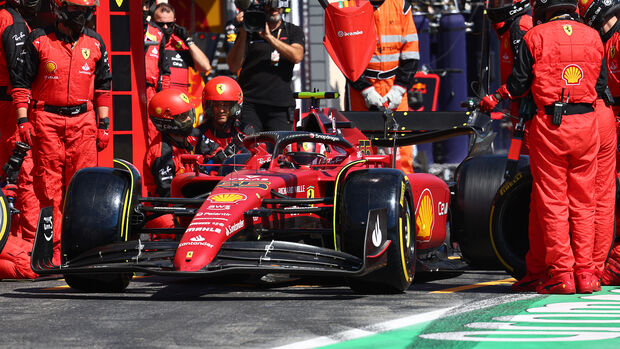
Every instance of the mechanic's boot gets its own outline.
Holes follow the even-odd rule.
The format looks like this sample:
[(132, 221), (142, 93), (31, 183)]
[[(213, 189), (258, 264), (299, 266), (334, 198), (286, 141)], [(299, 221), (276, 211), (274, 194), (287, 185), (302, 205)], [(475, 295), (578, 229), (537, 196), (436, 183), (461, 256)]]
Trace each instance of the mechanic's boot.
[(541, 294), (574, 294), (576, 290), (573, 272), (562, 272), (551, 276), (548, 280), (541, 285), (537, 287), (536, 291)]
[(608, 286), (620, 286), (620, 263), (615, 259), (612, 254), (608, 259), (605, 264), (605, 268), (601, 274), (601, 284)]
[(593, 292), (595, 288), (596, 284), (598, 284), (600, 290), (600, 284), (597, 277), (591, 271), (587, 270), (582, 270), (575, 273), (575, 279), (576, 293), (581, 294), (589, 294)]
[(538, 286), (542, 285), (547, 279), (546, 273), (535, 274), (527, 272), (525, 276), (516, 282), (511, 286), (512, 291), (517, 292), (536, 292)]

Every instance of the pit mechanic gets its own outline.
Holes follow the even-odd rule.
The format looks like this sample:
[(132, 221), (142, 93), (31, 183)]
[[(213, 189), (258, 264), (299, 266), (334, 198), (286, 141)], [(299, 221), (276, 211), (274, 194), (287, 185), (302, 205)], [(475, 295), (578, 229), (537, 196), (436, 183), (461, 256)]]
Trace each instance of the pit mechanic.
[(530, 161), (533, 183), (530, 211), (538, 212), (529, 221), (530, 250), (535, 252), (533, 244), (542, 241), (545, 265), (543, 270), (534, 270), (532, 265), (527, 265), (527, 275), (518, 282), (528, 285), (539, 293), (592, 293), (596, 288), (597, 277), (593, 269), (592, 255), (594, 242), (593, 232), (595, 199), (593, 190), (597, 166), (596, 158), (599, 148), (599, 138), (594, 105), (598, 97), (597, 87), (607, 85), (603, 57), (603, 46), (598, 32), (574, 19), (577, 0), (549, 0), (534, 2), (533, 9), (535, 26), (524, 35), (513, 70), (506, 84), (501, 86), (495, 93), (482, 98), (481, 107), (484, 111), (491, 111), (500, 100), (525, 95), (530, 89), (538, 110), (530, 125)]
[[(150, 17), (150, 11), (151, 5), (147, 6), (147, 0), (143, 4), (143, 10), (145, 10), (144, 19), (144, 39), (145, 59), (146, 81), (146, 99), (147, 105), (155, 94), (163, 89), (170, 88), (170, 69), (168, 61), (164, 54), (167, 41), (163, 31), (158, 25), (146, 19)], [(158, 132), (147, 113), (147, 145), (152, 142)]]
[(34, 29), (27, 38), (23, 52), (23, 63), (15, 67), (12, 96), (17, 110), (17, 121), (20, 137), (32, 147), (34, 166), (33, 172), (35, 193), (42, 207), (53, 206), (53, 237), (54, 251), (53, 262), (58, 265), (60, 261), (60, 232), (61, 212), (64, 192), (73, 174), (81, 168), (97, 166), (97, 152), (106, 148), (109, 140), (109, 122), (108, 115), (111, 99), (110, 90), (112, 78), (106, 49), (101, 36), (85, 25), (96, 9), (98, 0), (54, 0), (53, 7), (57, 21), (52, 27)]
[[(30, 30), (24, 17), (34, 18), (40, 7), (40, 0), (9, 0), (0, 2), (0, 6), (5, 6), (0, 11), (0, 33), (1, 37), (0, 62), (0, 108), (5, 111), (5, 116), (0, 119), (0, 166), (5, 165), (12, 152), (18, 137), (17, 126), (15, 118), (16, 113), (10, 93), (12, 88), (9, 73), (14, 72), (14, 67), (21, 62), (20, 54), (24, 43)], [(12, 198), (19, 213), (12, 217), (11, 231), (6, 244), (0, 254), (0, 279), (13, 279), (36, 278), (30, 267), (30, 253), (36, 232), (39, 210), (39, 203), (34, 193), (31, 173), (33, 165), (31, 153), (27, 152), (22, 164), (16, 183), (7, 183), (3, 190), (6, 196)]]
[(205, 86), (203, 90), (203, 108), (206, 118), (205, 122), (199, 126), (204, 139), (200, 143), (200, 153), (205, 155), (212, 163), (222, 163), (228, 158), (235, 154), (245, 151), (242, 140), (245, 136), (254, 133), (253, 127), (249, 124), (241, 122), (239, 118), (242, 109), (243, 97), (242, 89), (234, 79), (224, 76), (219, 76), (210, 80)]
[[(357, 111), (364, 111), (386, 107), (394, 111), (409, 111), (408, 99), (403, 97), (413, 84), (420, 57), (417, 31), (411, 13), (411, 2), (403, 0), (371, 0), (374, 10), (374, 20), (378, 39), (375, 50), (367, 67), (358, 80), (354, 82), (348, 81), (348, 89), (350, 110)], [(397, 156), (397, 167), (407, 173), (413, 173), (413, 146), (408, 147), (400, 147)]]
[[(620, 11), (620, 4), (617, 0), (613, 1), (597, 0), (579, 1), (580, 13), (585, 23), (599, 32), (605, 47), (605, 55), (608, 78), (608, 85), (612, 99), (606, 100), (613, 103), (613, 111), (604, 108), (602, 100), (597, 101), (602, 110), (597, 112), (601, 142), (598, 160), (597, 187), (596, 185), (597, 200), (595, 224), (596, 237), (593, 257), (594, 267), (600, 277), (602, 285), (620, 285), (620, 241), (613, 242), (615, 226), (614, 215), (616, 200), (616, 173), (619, 167), (617, 163), (617, 131), (616, 118), (620, 112), (620, 54), (616, 51), (620, 46), (620, 24), (617, 16)], [(613, 243), (613, 249), (609, 251)]]
[[(174, 176), (192, 170), (191, 166), (183, 164), (180, 159), (182, 154), (193, 154), (201, 133), (198, 129), (193, 128), (196, 116), (194, 107), (187, 94), (171, 87), (155, 94), (148, 106), (148, 112), (153, 123), (159, 132), (149, 146), (144, 161), (144, 184), (150, 197), (169, 197), (171, 184)], [(165, 214), (149, 221), (144, 227), (151, 228), (171, 228), (175, 226), (172, 214)], [(172, 238), (174, 236), (158, 234), (154, 239)]]

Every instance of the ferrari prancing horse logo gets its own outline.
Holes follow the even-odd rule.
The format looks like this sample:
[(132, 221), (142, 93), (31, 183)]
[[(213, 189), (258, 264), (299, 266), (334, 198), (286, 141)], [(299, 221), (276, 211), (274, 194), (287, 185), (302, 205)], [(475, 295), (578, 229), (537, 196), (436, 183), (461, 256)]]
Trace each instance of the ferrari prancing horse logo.
[(568, 24), (564, 25), (563, 24), (563, 29), (565, 33), (569, 36), (573, 35), (572, 34), (572, 26)]
[(610, 49), (610, 58), (614, 58), (616, 51), (615, 45), (614, 47), (613, 45)]
[(216, 90), (221, 96), (225, 91), (225, 85), (221, 83), (216, 85)]
[(86, 48), (83, 48), (82, 50), (82, 54), (84, 58), (84, 59), (88, 59), (90, 55), (90, 49)]

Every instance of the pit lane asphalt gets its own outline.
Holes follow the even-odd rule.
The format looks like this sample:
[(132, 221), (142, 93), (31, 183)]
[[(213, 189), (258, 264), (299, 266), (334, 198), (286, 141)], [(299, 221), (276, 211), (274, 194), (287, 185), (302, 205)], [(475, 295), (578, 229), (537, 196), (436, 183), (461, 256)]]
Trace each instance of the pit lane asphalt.
[(452, 307), (461, 308), (487, 300), (510, 297), (510, 276), (501, 270), (485, 271), (468, 270), (460, 274), (438, 274), (431, 278), (416, 275), (417, 281), (404, 294), (388, 295), (360, 295), (341, 285), (292, 285), (269, 288), (220, 281), (216, 283), (198, 279), (185, 279), (151, 276), (135, 278), (123, 294), (94, 294), (84, 293), (68, 288), (61, 278), (32, 281), (0, 281), (0, 317), (2, 321), (0, 347), (37, 348), (111, 348), (169, 348), (173, 347), (194, 348), (270, 348), (282, 346), (303, 347), (298, 343), (324, 336), (328, 337), (392, 320)]

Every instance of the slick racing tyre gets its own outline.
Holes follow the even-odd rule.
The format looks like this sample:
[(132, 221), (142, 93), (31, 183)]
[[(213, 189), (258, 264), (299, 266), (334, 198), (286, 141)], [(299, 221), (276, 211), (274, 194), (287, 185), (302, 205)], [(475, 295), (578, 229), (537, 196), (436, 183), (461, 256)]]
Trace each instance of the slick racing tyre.
[[(502, 265), (498, 259), (489, 239), (489, 225), (491, 205), (498, 189), (504, 181), (504, 173), (506, 165), (506, 155), (483, 155), (469, 158), (464, 161), (457, 171), (456, 178), (457, 182), (455, 191), (456, 197), (452, 205), (453, 220), (452, 225), (453, 239), (458, 242), (464, 259), (471, 265), (478, 268), (501, 269)], [(518, 165), (518, 169), (528, 164), (528, 157), (522, 156)]]
[[(399, 169), (371, 169), (359, 170), (351, 173), (345, 178), (337, 205), (338, 224), (342, 251), (355, 255), (361, 258), (364, 253), (364, 244), (369, 224), (373, 230), (380, 224), (380, 220), (386, 220), (385, 226), (387, 231), (386, 240), (390, 240), (387, 250), (387, 263), (383, 265), (375, 265), (375, 270), (359, 279), (354, 278), (350, 279), (350, 286), (354, 291), (362, 293), (399, 293), (408, 289), (414, 278), (416, 258), (415, 233), (415, 225), (412, 221), (415, 211), (411, 202), (411, 191), (408, 179)], [(380, 212), (374, 216), (372, 212)]]
[[(63, 215), (61, 242), (61, 255), (64, 261), (71, 267), (73, 261), (83, 253), (90, 250), (100, 248), (109, 244), (126, 240), (128, 235), (129, 225), (128, 216), (131, 211), (131, 197), (128, 193), (133, 191), (131, 178), (127, 171), (111, 168), (103, 168), (86, 168), (77, 172), (72, 179), (67, 190)], [(128, 285), (133, 273), (89, 273), (87, 274), (65, 274), (65, 280), (70, 287), (83, 291), (90, 292), (122, 292)]]
[(517, 279), (521, 279), (526, 272), (525, 256), (529, 248), (528, 227), (529, 218), (530, 196), (532, 188), (532, 178), (530, 170), (526, 167), (522, 169), (511, 179), (502, 184), (493, 201), (491, 208), (490, 236), (492, 245), (498, 258), (508, 273)]
[(1, 253), (8, 239), (10, 233), (11, 227), (11, 211), (9, 203), (1, 189), (0, 192), (0, 251)]

